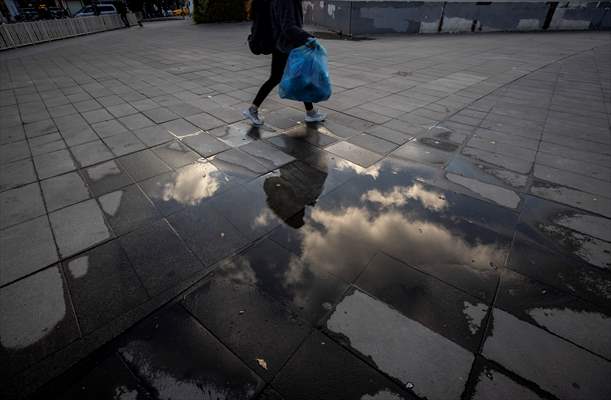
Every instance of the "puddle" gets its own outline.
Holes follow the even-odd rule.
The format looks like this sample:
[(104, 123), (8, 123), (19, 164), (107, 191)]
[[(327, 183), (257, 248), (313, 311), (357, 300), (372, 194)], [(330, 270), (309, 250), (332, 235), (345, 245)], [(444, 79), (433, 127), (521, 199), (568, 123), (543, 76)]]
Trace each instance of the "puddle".
[(118, 166), (114, 161), (109, 161), (109, 162), (98, 165), (87, 169), (86, 172), (89, 178), (94, 181), (98, 181), (104, 178), (115, 175), (120, 175), (121, 171)]
[(464, 307), (463, 312), (467, 318), (468, 325), (470, 330), (472, 334), (476, 334), (481, 327), (481, 323), (485, 317), (489, 307), (482, 303), (473, 304), (467, 301), (464, 301)]
[(525, 188), (529, 177), (515, 172), (474, 161), (462, 156), (456, 156), (450, 163), (447, 168), (447, 172), (462, 176), (496, 186), (502, 186), (506, 185), (512, 188), (519, 189)]
[(143, 384), (153, 389), (158, 399), (239, 399), (252, 398), (263, 386), (262, 381), (240, 361), (197, 323), (180, 307), (174, 306), (142, 323), (125, 338), (128, 342), (118, 350), (120, 355)]
[(73, 260), (68, 263), (68, 268), (73, 277), (77, 279), (86, 276), (89, 266), (89, 256), (83, 256)]
[(193, 206), (199, 204), (203, 199), (211, 197), (221, 188), (221, 180), (225, 180), (223, 175), (213, 164), (206, 162), (199, 162), (183, 167), (177, 171), (171, 180), (161, 183), (158, 194), (160, 199), (167, 202), (172, 200), (184, 205), (188, 205)]
[(458, 149), (459, 147), (457, 144), (446, 142), (432, 138), (424, 137), (420, 137), (417, 141), (425, 146), (432, 147), (436, 149), (448, 152), (452, 152)]
[(115, 216), (119, 209), (121, 204), (121, 201), (123, 197), (124, 191), (121, 190), (116, 192), (110, 193), (99, 198), (100, 203), (104, 212), (112, 216)]
[(381, 192), (378, 190), (371, 190), (361, 196), (361, 201), (377, 204), (383, 208), (392, 206), (397, 207), (403, 206), (407, 204), (409, 200), (418, 200), (425, 208), (436, 211), (441, 211), (449, 206), (444, 196), (440, 193), (425, 189), (421, 184), (417, 183), (411, 186), (394, 186), (390, 192)]
[(472, 400), (487, 400), (497, 398), (500, 392), (508, 399), (531, 400), (542, 400), (541, 397), (529, 389), (521, 385), (514, 381), (506, 375), (496, 370), (492, 369), (484, 368), (478, 377)]

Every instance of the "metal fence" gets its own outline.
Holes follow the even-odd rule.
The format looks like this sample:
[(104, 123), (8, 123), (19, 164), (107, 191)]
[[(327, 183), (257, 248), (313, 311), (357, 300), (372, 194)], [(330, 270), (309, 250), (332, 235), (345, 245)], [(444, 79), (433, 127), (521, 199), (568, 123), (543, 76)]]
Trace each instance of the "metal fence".
[[(119, 15), (107, 15), (71, 18), (19, 23), (0, 25), (0, 50), (4, 50), (29, 45), (99, 32), (117, 29), (121, 28), (125, 26)], [(137, 20), (134, 14), (128, 14), (128, 18), (131, 24), (136, 24)]]

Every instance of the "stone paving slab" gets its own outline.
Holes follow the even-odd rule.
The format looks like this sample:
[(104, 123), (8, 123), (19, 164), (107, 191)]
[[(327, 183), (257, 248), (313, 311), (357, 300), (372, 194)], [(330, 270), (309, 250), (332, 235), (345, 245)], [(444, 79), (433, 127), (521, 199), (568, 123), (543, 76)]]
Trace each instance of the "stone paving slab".
[(0, 397), (8, 399), (144, 398), (317, 399), (611, 399), (611, 80), (611, 35), (603, 32), (437, 36), (383, 36), (371, 41), (326, 41), (335, 95), (320, 108), (329, 114), (326, 124), (304, 125), (302, 105), (272, 96), (264, 104), (265, 128), (252, 129), (240, 114), (267, 76), (269, 59), (252, 56), (244, 45), (248, 24), (194, 26), (185, 21), (171, 21), (1, 53), (0, 68)]

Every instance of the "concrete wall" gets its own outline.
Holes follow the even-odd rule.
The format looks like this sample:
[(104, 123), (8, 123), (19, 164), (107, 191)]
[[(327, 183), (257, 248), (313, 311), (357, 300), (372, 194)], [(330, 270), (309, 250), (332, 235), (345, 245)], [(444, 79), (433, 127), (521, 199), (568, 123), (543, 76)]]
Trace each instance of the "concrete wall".
[(305, 20), (307, 24), (317, 25), (346, 34), (358, 35), (380, 33), (417, 33), (462, 32), (522, 31), (545, 30), (592, 30), (611, 29), (611, 2), (590, 2), (586, 1), (550, 2), (539, 0), (512, 0), (481, 2), (471, 2), (455, 0), (447, 1), (370, 0), (366, 1), (345, 1), (327, 0), (317, 1), (308, 0), (303, 2)]

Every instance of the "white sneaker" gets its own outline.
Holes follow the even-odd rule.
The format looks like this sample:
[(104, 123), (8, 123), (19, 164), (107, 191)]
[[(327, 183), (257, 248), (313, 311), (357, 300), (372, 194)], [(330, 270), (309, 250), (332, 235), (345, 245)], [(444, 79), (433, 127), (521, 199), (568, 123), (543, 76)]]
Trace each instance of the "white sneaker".
[(321, 122), (325, 121), (326, 117), (326, 114), (316, 110), (317, 111), (310, 112), (306, 112), (305, 118), (305, 122), (308, 123), (312, 123)]
[(263, 119), (259, 117), (258, 111), (253, 109), (254, 108), (250, 108), (242, 111), (242, 115), (243, 115), (251, 122), (252, 126), (256, 127), (260, 127), (264, 125), (264, 121)]

